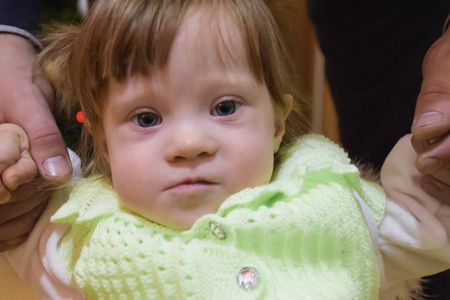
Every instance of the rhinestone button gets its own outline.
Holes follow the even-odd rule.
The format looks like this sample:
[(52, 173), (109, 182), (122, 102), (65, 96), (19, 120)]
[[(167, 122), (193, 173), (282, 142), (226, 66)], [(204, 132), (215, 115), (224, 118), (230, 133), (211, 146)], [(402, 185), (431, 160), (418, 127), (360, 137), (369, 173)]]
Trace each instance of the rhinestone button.
[(245, 267), (239, 271), (237, 278), (237, 281), (240, 287), (244, 289), (251, 289), (255, 287), (259, 282), (260, 277), (259, 274), (256, 269), (255, 269), (251, 267)]
[(210, 222), (209, 225), (209, 227), (211, 231), (218, 239), (222, 240), (226, 239), (226, 233), (225, 231), (220, 224), (214, 222)]

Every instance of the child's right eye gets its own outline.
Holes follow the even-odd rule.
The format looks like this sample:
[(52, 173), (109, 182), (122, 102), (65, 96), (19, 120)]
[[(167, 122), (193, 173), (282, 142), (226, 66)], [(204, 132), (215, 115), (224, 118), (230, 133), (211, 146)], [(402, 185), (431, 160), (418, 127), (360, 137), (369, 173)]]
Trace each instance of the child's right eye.
[(149, 112), (145, 112), (147, 113), (140, 113), (136, 115), (132, 118), (132, 122), (138, 126), (147, 128), (148, 127), (152, 127), (160, 124), (161, 123), (161, 119), (157, 114)]

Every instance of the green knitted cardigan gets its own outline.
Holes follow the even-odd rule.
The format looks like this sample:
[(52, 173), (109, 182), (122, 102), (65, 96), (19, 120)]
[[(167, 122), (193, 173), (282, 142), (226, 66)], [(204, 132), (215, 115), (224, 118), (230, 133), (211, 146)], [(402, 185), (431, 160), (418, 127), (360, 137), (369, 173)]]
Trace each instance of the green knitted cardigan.
[[(53, 222), (71, 224), (71, 228), (62, 239), (64, 266), (89, 299), (358, 299), (377, 299), (379, 280), (378, 264), (367, 224), (353, 191), (359, 195), (370, 208), (378, 224), (384, 212), (385, 196), (381, 187), (360, 179), (357, 168), (351, 163), (343, 150), (322, 136), (309, 135), (302, 138), (285, 153), (285, 158), (271, 183), (259, 187), (246, 189), (228, 198), (216, 213), (203, 216), (188, 231), (176, 231), (159, 225), (131, 213), (121, 206), (117, 196), (108, 184), (100, 180), (82, 180), (71, 191), (69, 199), (52, 218)], [(52, 206), (63, 200), (53, 199)]]

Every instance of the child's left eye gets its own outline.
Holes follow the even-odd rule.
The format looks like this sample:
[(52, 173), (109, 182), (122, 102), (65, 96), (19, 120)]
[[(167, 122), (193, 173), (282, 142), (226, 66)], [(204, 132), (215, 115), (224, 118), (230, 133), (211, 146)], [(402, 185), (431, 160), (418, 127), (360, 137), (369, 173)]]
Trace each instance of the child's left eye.
[(215, 115), (222, 116), (226, 116), (231, 115), (237, 111), (241, 105), (241, 104), (233, 100), (227, 100), (217, 104), (214, 108), (213, 113)]
[(132, 118), (132, 122), (141, 127), (146, 127), (144, 128), (156, 126), (161, 123), (161, 119), (157, 114), (149, 112), (145, 112), (147, 113), (142, 113), (138, 114)]

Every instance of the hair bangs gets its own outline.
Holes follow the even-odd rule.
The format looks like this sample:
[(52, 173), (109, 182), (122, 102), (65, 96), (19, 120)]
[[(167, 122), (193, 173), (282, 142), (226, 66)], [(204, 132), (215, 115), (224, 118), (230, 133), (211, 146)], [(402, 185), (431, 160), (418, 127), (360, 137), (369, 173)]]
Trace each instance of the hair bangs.
[(147, 76), (152, 69), (163, 67), (167, 61), (170, 49), (184, 15), (186, 1), (148, 1), (129, 1), (111, 0), (97, 5), (97, 9), (92, 9), (92, 14), (100, 13), (103, 17), (95, 17), (87, 18), (98, 24), (85, 23), (85, 26), (91, 28), (96, 32), (92, 34), (91, 45), (96, 48), (87, 53), (95, 55), (95, 63), (90, 65), (96, 68), (95, 72), (101, 81), (114, 78), (120, 81), (131, 75), (138, 73)]

